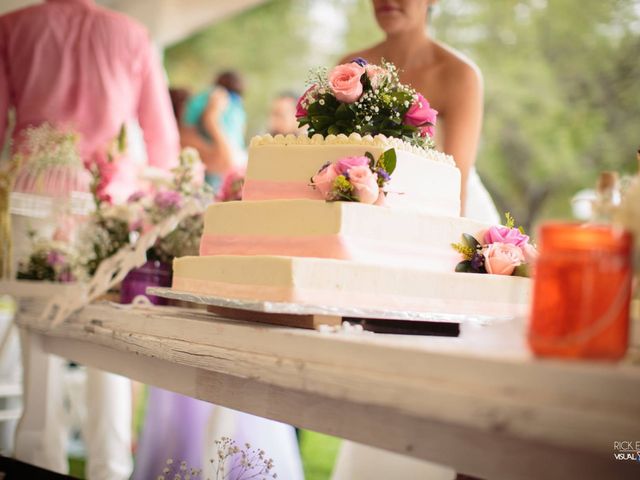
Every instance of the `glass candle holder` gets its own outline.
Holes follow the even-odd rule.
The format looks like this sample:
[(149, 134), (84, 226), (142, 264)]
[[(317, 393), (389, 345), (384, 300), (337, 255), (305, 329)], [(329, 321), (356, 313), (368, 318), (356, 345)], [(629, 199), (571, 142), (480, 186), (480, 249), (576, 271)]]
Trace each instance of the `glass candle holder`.
[(539, 238), (540, 256), (536, 265), (531, 318), (528, 336), (528, 342), (533, 352), (539, 356), (617, 360), (623, 357), (627, 351), (629, 332), (629, 312), (632, 278), (631, 260), (632, 236), (627, 232), (607, 226), (551, 223), (541, 227)]

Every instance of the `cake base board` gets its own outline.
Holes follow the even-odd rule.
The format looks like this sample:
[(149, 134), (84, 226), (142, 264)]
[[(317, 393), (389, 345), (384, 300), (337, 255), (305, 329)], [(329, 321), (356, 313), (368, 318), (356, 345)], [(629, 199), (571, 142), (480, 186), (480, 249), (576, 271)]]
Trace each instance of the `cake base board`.
[(270, 324), (297, 328), (314, 329), (318, 329), (321, 325), (338, 326), (342, 323), (344, 317), (331, 315), (292, 314), (280, 313), (270, 313), (209, 305), (206, 310), (218, 316), (238, 320)]
[(180, 291), (171, 288), (157, 287), (148, 287), (146, 293), (160, 297), (206, 305), (207, 310), (217, 315), (232, 319), (300, 328), (317, 329), (320, 325), (339, 326), (344, 321), (361, 325), (366, 330), (381, 333), (388, 333), (422, 335), (459, 336), (461, 323), (486, 324), (509, 320), (514, 317), (506, 316), (472, 315), (435, 312), (370, 309), (335, 307), (316, 305), (227, 298), (211, 295)]
[(213, 306), (209, 305), (206, 310), (222, 317), (238, 320), (298, 328), (311, 329), (319, 329), (322, 325), (339, 326), (344, 322), (359, 325), (366, 331), (377, 333), (413, 335), (424, 335), (457, 337), (460, 333), (460, 324), (452, 322), (440, 322), (420, 320), (374, 319), (336, 316), (330, 315), (301, 315), (278, 313), (267, 313), (231, 308)]

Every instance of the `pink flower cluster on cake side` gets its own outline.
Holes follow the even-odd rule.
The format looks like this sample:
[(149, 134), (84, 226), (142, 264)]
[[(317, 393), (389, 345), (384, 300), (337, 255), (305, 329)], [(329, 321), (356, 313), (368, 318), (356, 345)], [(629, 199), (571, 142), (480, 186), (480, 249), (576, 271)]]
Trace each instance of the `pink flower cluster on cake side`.
[(507, 220), (508, 226), (493, 226), (479, 236), (480, 240), (470, 235), (463, 235), (463, 243), (454, 244), (454, 248), (464, 255), (465, 259), (457, 265), (456, 271), (475, 273), (486, 273), (498, 275), (513, 275), (528, 276), (528, 269), (516, 270), (523, 265), (533, 267), (538, 257), (537, 249), (530, 242), (529, 236), (523, 233), (522, 228), (513, 228), (513, 218), (507, 213)]
[(353, 200), (368, 204), (374, 204), (382, 194), (378, 183), (378, 175), (369, 168), (370, 159), (361, 155), (360, 157), (346, 157), (335, 162), (326, 164), (311, 180), (312, 184), (327, 201), (345, 199), (340, 197), (341, 191), (347, 195), (347, 191), (353, 195)]
[(537, 259), (538, 253), (535, 247), (529, 243), (529, 236), (523, 233), (520, 229), (501, 226), (492, 226), (484, 235), (484, 241), (485, 245), (482, 251), (485, 261), (485, 266), (487, 273), (502, 275), (512, 275), (515, 269), (519, 266), (525, 264), (533, 264)]

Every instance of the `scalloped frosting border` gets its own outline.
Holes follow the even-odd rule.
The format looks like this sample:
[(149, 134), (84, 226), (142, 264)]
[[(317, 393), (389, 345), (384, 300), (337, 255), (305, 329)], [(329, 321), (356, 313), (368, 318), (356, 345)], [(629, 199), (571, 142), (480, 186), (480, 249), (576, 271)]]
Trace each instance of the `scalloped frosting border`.
[(394, 148), (417, 155), (432, 161), (456, 167), (455, 163), (452, 156), (434, 149), (428, 150), (412, 145), (405, 141), (380, 134), (373, 136), (369, 135), (363, 136), (357, 133), (353, 133), (348, 136), (344, 134), (324, 136), (320, 134), (315, 134), (311, 137), (304, 135), (299, 135), (289, 134), (285, 136), (281, 134), (273, 136), (271, 134), (259, 135), (253, 137), (250, 142), (250, 147), (256, 147), (274, 145), (369, 145), (380, 147), (385, 147)]

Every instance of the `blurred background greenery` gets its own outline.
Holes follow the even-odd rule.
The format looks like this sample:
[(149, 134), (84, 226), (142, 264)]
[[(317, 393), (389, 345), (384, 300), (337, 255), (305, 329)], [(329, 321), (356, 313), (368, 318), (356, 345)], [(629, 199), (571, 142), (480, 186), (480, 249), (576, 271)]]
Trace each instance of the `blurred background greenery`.
[[(611, 169), (629, 173), (636, 168), (635, 153), (640, 141), (640, 2), (634, 0), (585, 1), (581, 0), (442, 0), (437, 4), (428, 28), (434, 37), (466, 54), (480, 66), (485, 80), (485, 123), (477, 166), (500, 211), (511, 211), (519, 222), (529, 228), (544, 218), (568, 218), (571, 214), (570, 199), (579, 189), (593, 185), (600, 171)], [(343, 54), (379, 41), (383, 37), (375, 23), (370, 0), (274, 0), (216, 24), (165, 50), (165, 61), (172, 87), (187, 87), (195, 91), (209, 85), (216, 72), (230, 67), (239, 70), (247, 79), (248, 136), (263, 132), (270, 99), (283, 90), (302, 92), (309, 67), (334, 64)]]

